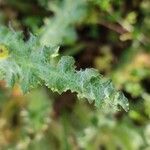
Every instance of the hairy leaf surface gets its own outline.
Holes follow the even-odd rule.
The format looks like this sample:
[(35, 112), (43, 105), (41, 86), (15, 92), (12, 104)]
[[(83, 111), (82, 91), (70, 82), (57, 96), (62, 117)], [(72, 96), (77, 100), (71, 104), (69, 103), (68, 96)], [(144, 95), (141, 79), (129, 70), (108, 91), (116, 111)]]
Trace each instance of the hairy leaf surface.
[(36, 87), (41, 84), (41, 85), (45, 84), (48, 87), (53, 91), (56, 91), (61, 94), (63, 92), (69, 90), (72, 92), (76, 92), (79, 98), (84, 98), (88, 99), (90, 103), (94, 101), (97, 107), (102, 106), (102, 107), (106, 106), (117, 109), (121, 105), (127, 112), (128, 108), (128, 102), (124, 95), (116, 91), (111, 81), (107, 80), (99, 75), (98, 71), (94, 69), (87, 69), (78, 71), (75, 69), (74, 60), (72, 57), (66, 56), (61, 57), (57, 63), (52, 63), (52, 59), (57, 55), (58, 48), (54, 47), (49, 47), (41, 46), (40, 42), (39, 42), (38, 38), (31, 35), (29, 40), (25, 42), (23, 39), (22, 34), (19, 32), (12, 31), (4, 27), (0, 27), (0, 44), (5, 46), (9, 51), (8, 57), (4, 59), (0, 59), (0, 78), (5, 80), (9, 86), (13, 86), (15, 83), (19, 83), (22, 89), (25, 93)]

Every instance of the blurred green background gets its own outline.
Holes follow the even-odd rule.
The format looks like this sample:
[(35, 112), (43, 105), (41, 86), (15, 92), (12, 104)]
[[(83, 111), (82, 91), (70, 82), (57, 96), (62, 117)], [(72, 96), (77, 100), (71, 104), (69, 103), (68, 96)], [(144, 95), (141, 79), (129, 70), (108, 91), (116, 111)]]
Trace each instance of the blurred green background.
[(16, 30), (22, 30), (27, 40), (31, 32), (40, 37), (41, 43), (45, 45), (60, 45), (60, 55), (71, 55), (75, 58), (77, 69), (91, 67), (98, 69), (101, 74), (111, 79), (118, 90), (122, 90), (129, 101), (130, 107), (129, 112), (120, 111), (116, 112), (104, 109), (96, 109), (93, 104), (89, 104), (85, 101), (78, 101), (74, 93), (67, 92), (61, 95), (52, 92), (45, 87), (41, 87), (23, 96), (17, 84), (13, 89), (6, 88), (4, 81), (0, 81), (0, 150), (93, 150), (150, 150), (150, 0), (25, 0), (0, 0), (0, 25), (5, 25)]

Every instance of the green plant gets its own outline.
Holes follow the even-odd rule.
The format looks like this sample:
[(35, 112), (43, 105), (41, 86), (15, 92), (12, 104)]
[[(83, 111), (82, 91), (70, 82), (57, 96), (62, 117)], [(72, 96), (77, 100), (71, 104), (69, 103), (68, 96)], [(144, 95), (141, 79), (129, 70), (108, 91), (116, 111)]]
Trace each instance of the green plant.
[(64, 43), (67, 44), (71, 44), (77, 39), (77, 35), (75, 30), (74, 27), (75, 24), (78, 24), (85, 18), (86, 14), (87, 5), (85, 0), (75, 0), (77, 1), (71, 0), (65, 0), (61, 1), (53, 1), (48, 3), (51, 3), (47, 6), (51, 6), (49, 8), (54, 14), (54, 16), (45, 19), (45, 24), (41, 27), (40, 32), (40, 40), (43, 45), (45, 45), (49, 46), (49, 44), (54, 45), (59, 45)]
[[(15, 83), (18, 83), (21, 87), (21, 88), (25, 93), (38, 86), (44, 84), (48, 87), (53, 91), (60, 93), (70, 90), (73, 92), (76, 92), (79, 98), (87, 98), (91, 102), (95, 99), (95, 106), (106, 106), (116, 108), (118, 108), (118, 105), (122, 106), (127, 112), (128, 108), (128, 104), (127, 100), (122, 93), (117, 92), (111, 82), (107, 80), (101, 76), (99, 74), (95, 69), (75, 70), (74, 61), (73, 57), (65, 56), (61, 57), (58, 62), (55, 63), (54, 60), (55, 56), (57, 56), (58, 52), (58, 48), (53, 48), (42, 46), (41, 45), (38, 38), (32, 35), (31, 34), (30, 39), (24, 42), (22, 35), (22, 33), (13, 31), (4, 27), (0, 27), (0, 33), (1, 53), (5, 53), (9, 56), (7, 56), (0, 60), (0, 65), (1, 79), (3, 79), (7, 82), (8, 86), (14, 86)], [(8, 55), (6, 51), (9, 51)]]
[[(149, 37), (150, 27), (150, 0), (132, 0), (128, 1), (118, 0), (28, 0), (0, 0), (0, 80), (0, 111), (0, 149), (5, 150), (50, 150), (77, 150), (81, 149), (90, 150), (114, 150), (118, 149), (125, 150), (146, 150), (150, 149), (150, 77), (150, 43)], [(128, 101), (121, 99), (114, 99), (119, 93), (115, 88), (123, 91), (128, 99), (131, 107), (127, 114), (125, 111), (115, 111), (118, 105), (123, 106), (127, 109), (125, 105)], [(81, 98), (87, 98), (92, 105), (84, 101), (76, 101), (76, 94)], [(94, 102), (96, 106), (101, 106), (99, 110), (93, 107)], [(6, 81), (8, 86), (14, 87), (12, 88), (6, 87)], [(112, 79), (112, 83), (108, 80), (106, 78)], [(91, 67), (96, 69), (85, 69)], [(9, 24), (10, 28), (5, 28)], [(61, 46), (60, 51), (57, 46)], [(30, 36), (29, 31), (32, 33)], [(68, 55), (75, 57), (69, 57)]]

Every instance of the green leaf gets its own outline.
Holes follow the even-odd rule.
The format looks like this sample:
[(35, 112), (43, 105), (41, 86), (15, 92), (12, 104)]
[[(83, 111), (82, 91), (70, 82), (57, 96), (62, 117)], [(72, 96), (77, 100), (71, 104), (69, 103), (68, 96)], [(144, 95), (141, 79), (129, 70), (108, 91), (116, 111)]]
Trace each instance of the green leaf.
[(56, 2), (58, 1), (55, 1), (49, 2), (49, 9), (54, 12), (54, 16), (49, 18), (46, 18), (45, 21), (45, 25), (41, 28), (40, 41), (43, 45), (45, 45), (49, 46), (49, 44), (54, 45), (58, 45), (63, 43), (67, 43), (69, 44), (76, 40), (77, 35), (76, 34), (74, 27), (74, 25), (79, 23), (85, 18), (86, 14), (87, 4), (86, 0), (63, 0), (59, 3)]
[(68, 89), (72, 92), (76, 92), (79, 98), (84, 98), (88, 99), (90, 103), (95, 101), (95, 106), (99, 107), (100, 106), (104, 107), (108, 106), (108, 107), (116, 109), (121, 105), (127, 112), (128, 108), (128, 102), (124, 95), (116, 91), (111, 81), (108, 80), (99, 75), (98, 71), (94, 69), (88, 69), (76, 71), (74, 63), (76, 63), (72, 57), (66, 56), (61, 57), (57, 64), (50, 61), (58, 52), (58, 48), (55, 47), (53, 48), (41, 46), (38, 38), (31, 35), (30, 39), (26, 42), (22, 39), (22, 35), (20, 33), (12, 31), (4, 27), (0, 27), (0, 44), (6, 45), (9, 50), (9, 54), (7, 58), (0, 60), (0, 72), (1, 78), (7, 81), (8, 85), (13, 86), (15, 82), (19, 83), (23, 91), (27, 92), (41, 84), (44, 84), (49, 87), (52, 91), (56, 91), (61, 94), (62, 92), (66, 92)]

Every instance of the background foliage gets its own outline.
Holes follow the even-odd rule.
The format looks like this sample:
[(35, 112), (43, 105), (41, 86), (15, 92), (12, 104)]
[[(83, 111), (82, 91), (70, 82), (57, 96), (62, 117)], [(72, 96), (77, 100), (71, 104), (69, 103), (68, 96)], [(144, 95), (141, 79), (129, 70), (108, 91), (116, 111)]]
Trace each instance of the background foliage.
[[(56, 46), (60, 45), (60, 51), (61, 55), (71, 55), (75, 57), (77, 69), (84, 69), (88, 67), (93, 67), (99, 70), (100, 73), (107, 77), (111, 78), (116, 87), (124, 92), (129, 101), (130, 107), (129, 113), (123, 110), (118, 112), (107, 109), (95, 109), (94, 104), (89, 104), (84, 101), (76, 101), (76, 96), (68, 91), (60, 96), (56, 93), (51, 93), (47, 87), (42, 86), (23, 96), (22, 92), (17, 85), (12, 89), (7, 88), (4, 81), (0, 81), (0, 149), (5, 150), (47, 150), (51, 149), (78, 150), (82, 149), (89, 150), (96, 150), (100, 149), (113, 150), (119, 149), (128, 150), (150, 150), (150, 70), (150, 4), (149, 0), (54, 0), (0, 0), (0, 25), (8, 26), (13, 30), (22, 30), (24, 35), (24, 41), (28, 40), (31, 32), (41, 38), (38, 42), (46, 46)], [(15, 40), (18, 38), (13, 38), (11, 48), (15, 47)], [(4, 35), (0, 37), (1, 42), (5, 40), (5, 35), (2, 31)], [(22, 40), (22, 45), (22, 49), (26, 49)], [(35, 47), (30, 44), (26, 44), (27, 47)], [(23, 60), (18, 60), (22, 63)]]

